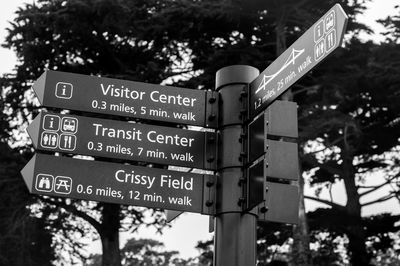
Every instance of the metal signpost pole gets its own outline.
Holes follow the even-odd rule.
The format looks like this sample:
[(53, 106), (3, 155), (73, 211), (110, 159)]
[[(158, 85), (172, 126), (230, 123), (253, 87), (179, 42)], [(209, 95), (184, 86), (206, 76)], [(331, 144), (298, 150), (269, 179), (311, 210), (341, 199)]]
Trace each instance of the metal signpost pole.
[(245, 205), (243, 194), (244, 193), (245, 183), (243, 163), (245, 159), (244, 149), (242, 143), (245, 139), (243, 128), (243, 124), (247, 115), (247, 84), (259, 75), (259, 71), (253, 67), (240, 65), (226, 67), (219, 70), (216, 74), (216, 90), (220, 93), (219, 112), (220, 116), (219, 125), (220, 138), (218, 151), (219, 155), (218, 169), (217, 200), (215, 223), (215, 245), (214, 266), (246, 266), (255, 265), (256, 261), (256, 228), (257, 218), (256, 214), (249, 212), (242, 212)]

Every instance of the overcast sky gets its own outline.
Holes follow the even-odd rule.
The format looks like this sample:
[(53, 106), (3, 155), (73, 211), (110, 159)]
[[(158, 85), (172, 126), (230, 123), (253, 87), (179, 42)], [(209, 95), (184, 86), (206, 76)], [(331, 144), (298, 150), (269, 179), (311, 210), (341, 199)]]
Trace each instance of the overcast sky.
[[(163, 236), (156, 236), (154, 231), (150, 230), (140, 230), (140, 233), (134, 236), (138, 238), (157, 238), (165, 244), (168, 250), (178, 250), (182, 257), (198, 256), (198, 252), (194, 248), (198, 240), (203, 240), (210, 239), (213, 235), (208, 233), (209, 217), (196, 214), (185, 214), (172, 223), (172, 227), (164, 232)], [(394, 13), (394, 5), (399, 4), (399, 0), (374, 0), (367, 5), (368, 9), (365, 15), (359, 18), (360, 21), (365, 23), (377, 32), (372, 36), (364, 36), (364, 38), (371, 38), (378, 42), (384, 39), (378, 34), (384, 30), (375, 20), (383, 18)], [(26, 2), (30, 3), (34, 0), (2, 0), (0, 11), (0, 41), (2, 44), (7, 33), (6, 28), (15, 16), (14, 13), (20, 5)], [(0, 47), (0, 74), (11, 72), (17, 62), (15, 55), (12, 51)], [(393, 210), (393, 208), (398, 208), (398, 202), (392, 201), (391, 203), (363, 211), (366, 214), (375, 213), (378, 208), (380, 212)], [(339, 183), (334, 192), (334, 196), (338, 203), (344, 204), (346, 200), (343, 196), (341, 185)], [(100, 254), (101, 250), (100, 242), (98, 242), (90, 249)], [(312, 205), (308, 204), (308, 208), (312, 208)]]

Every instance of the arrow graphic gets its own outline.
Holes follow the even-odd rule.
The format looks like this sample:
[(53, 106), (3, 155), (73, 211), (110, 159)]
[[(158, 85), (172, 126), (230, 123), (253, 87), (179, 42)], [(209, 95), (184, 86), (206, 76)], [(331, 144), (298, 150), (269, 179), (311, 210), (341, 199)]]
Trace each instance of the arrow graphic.
[(254, 80), (249, 85), (250, 102), (249, 107), (249, 118), (252, 119), (265, 109), (297, 81), (315, 67), (337, 48), (341, 46), (348, 19), (341, 6), (336, 4), (285, 51), (273, 62)]

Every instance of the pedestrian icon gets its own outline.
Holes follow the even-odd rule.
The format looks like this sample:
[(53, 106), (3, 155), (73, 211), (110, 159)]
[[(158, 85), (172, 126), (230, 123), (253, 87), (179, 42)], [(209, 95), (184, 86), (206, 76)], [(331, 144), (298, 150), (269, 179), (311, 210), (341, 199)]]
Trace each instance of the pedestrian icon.
[(70, 177), (62, 176), (57, 176), (55, 179), (54, 193), (65, 194), (70, 194), (72, 190), (72, 180)]
[(62, 82), (58, 82), (56, 85), (56, 87), (55, 94), (57, 98), (70, 99), (72, 96), (73, 89), (73, 85), (69, 83)]
[(57, 133), (53, 132), (44, 131), (41, 136), (41, 145), (42, 147), (55, 149), (57, 147), (58, 143), (58, 139), (59, 137)]
[(68, 150), (71, 151), (75, 149), (76, 145), (76, 137), (75, 135), (67, 134), (64, 133), (60, 135), (59, 148), (64, 150)]
[(59, 130), (60, 122), (60, 117), (55, 115), (50, 115), (48, 114), (44, 116), (43, 123), (43, 128), (44, 130), (57, 131)]
[(44, 174), (38, 174), (36, 178), (36, 183), (35, 187), (37, 191), (47, 192), (51, 192), (53, 189), (54, 178), (52, 175)]
[(78, 126), (78, 121), (76, 118), (70, 117), (63, 117), (62, 120), (62, 131), (67, 133), (71, 133), (73, 134), (77, 132)]

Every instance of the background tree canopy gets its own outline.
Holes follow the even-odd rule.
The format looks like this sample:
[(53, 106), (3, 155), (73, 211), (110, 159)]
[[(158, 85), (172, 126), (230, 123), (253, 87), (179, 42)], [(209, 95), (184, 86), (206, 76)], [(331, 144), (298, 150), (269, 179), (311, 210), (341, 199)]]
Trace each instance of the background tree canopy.
[[(381, 20), (388, 30), (386, 43), (361, 42), (358, 34), (369, 29), (355, 20), (357, 14), (364, 11), (365, 0), (346, 1), (288, 0), (280, 1), (258, 0), (243, 1), (211, 0), (116, 0), (40, 0), (33, 4), (27, 4), (18, 10), (17, 17), (11, 24), (3, 46), (15, 51), (19, 60), (14, 72), (0, 78), (1, 95), (0, 134), (1, 153), (0, 210), (8, 215), (1, 215), (0, 222), (4, 227), (16, 225), (12, 234), (28, 234), (30, 239), (39, 239), (41, 253), (34, 252), (12, 265), (25, 265), (29, 260), (44, 266), (57, 258), (57, 250), (68, 250), (76, 260), (86, 260), (79, 237), (86, 235), (101, 239), (103, 247), (102, 265), (131, 265), (139, 253), (147, 249), (155, 259), (172, 255), (150, 251), (158, 242), (131, 240), (124, 251), (119, 249), (119, 230), (133, 231), (145, 222), (160, 229), (165, 225), (160, 213), (131, 207), (52, 198), (30, 196), (17, 173), (34, 151), (21, 130), (40, 110), (35, 101), (29, 86), (47, 69), (102, 76), (153, 83), (163, 83), (195, 89), (210, 89), (214, 87), (215, 72), (222, 67), (235, 64), (245, 64), (264, 69), (324, 13), (336, 3), (340, 3), (350, 17), (345, 47), (336, 52), (294, 86), (291, 91), (292, 97), (299, 105), (300, 153), (303, 175), (310, 185), (316, 188), (317, 194), (305, 196), (328, 206), (309, 213), (293, 236), (292, 227), (271, 224), (259, 226), (259, 265), (265, 265), (278, 258), (296, 265), (342, 265), (349, 262), (353, 265), (366, 265), (386, 261), (398, 263), (399, 217), (390, 213), (367, 217), (362, 215), (364, 207), (399, 197), (400, 77), (400, 15)], [(333, 198), (323, 200), (318, 193), (339, 183), (344, 185), (347, 201), (345, 205), (338, 204)], [(210, 263), (210, 242), (198, 245), (204, 251), (197, 261), (202, 266)], [(19, 238), (11, 247), (30, 246)], [(0, 252), (0, 261), (9, 261), (8, 253)], [(9, 209), (2, 203), (10, 201), (19, 208)], [(10, 242), (7, 237), (0, 237), (0, 247)], [(370, 177), (379, 178), (381, 182), (370, 184)], [(376, 197), (374, 193), (383, 188), (390, 188)], [(276, 251), (285, 246), (292, 247), (287, 251)], [(312, 250), (307, 249), (309, 242), (314, 243)], [(310, 235), (306, 229), (309, 221)], [(38, 259), (33, 254), (43, 254)], [(14, 203), (16, 194), (20, 200)]]

